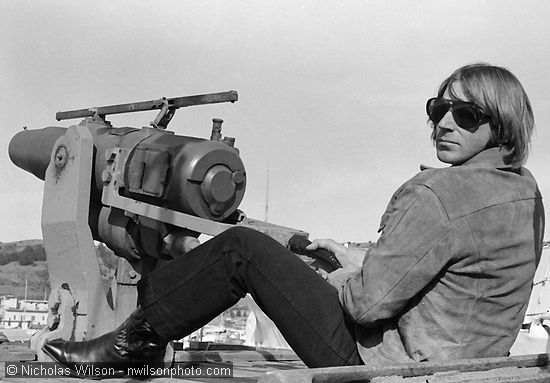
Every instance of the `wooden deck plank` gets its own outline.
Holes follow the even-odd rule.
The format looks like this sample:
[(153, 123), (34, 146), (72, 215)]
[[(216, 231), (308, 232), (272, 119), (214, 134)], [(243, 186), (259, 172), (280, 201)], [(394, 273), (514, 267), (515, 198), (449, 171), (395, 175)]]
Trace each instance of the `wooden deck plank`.
[[(381, 377), (422, 377), (429, 376), (454, 371), (463, 375), (470, 372), (496, 370), (507, 368), (538, 368), (545, 369), (550, 367), (550, 354), (535, 354), (521, 356), (467, 359), (438, 362), (407, 363), (384, 367), (356, 366), (328, 368), (320, 368), (291, 371), (277, 371), (260, 377), (258, 382), (265, 383), (308, 383), (312, 382), (321, 383), (328, 382), (371, 381), (375, 378)], [(467, 379), (462, 381), (469, 382)], [(379, 382), (384, 380), (380, 378)]]
[(34, 360), (36, 355), (34, 351), (29, 349), (28, 345), (24, 343), (18, 342), (4, 342), (0, 344), (0, 362), (13, 361), (21, 361)]
[[(543, 354), (498, 358), (484, 358), (443, 362), (432, 362), (414, 363), (377, 368), (362, 366), (312, 369), (307, 369), (294, 353), (283, 350), (231, 350), (227, 351), (221, 350), (191, 351), (176, 351), (176, 358), (178, 362), (200, 363), (201, 367), (216, 366), (225, 366), (224, 362), (233, 362), (233, 378), (218, 377), (200, 378), (176, 377), (172, 379), (164, 376), (147, 379), (156, 383), (167, 383), (175, 380), (181, 383), (192, 382), (222, 383), (235, 382), (284, 382), (288, 383), (323, 382), (337, 382), (362, 381), (374, 383), (489, 383), (496, 382), (503, 383), (550, 382), (550, 354)], [(0, 353), (6, 361), (15, 361), (29, 364), (34, 357), (34, 353), (23, 345), (18, 343), (0, 345)], [(38, 383), (54, 383), (95, 382), (99, 380), (59, 376), (51, 378), (33, 378), (32, 381)], [(0, 363), (0, 382), (10, 382), (19, 383), (29, 380), (19, 377), (6, 377), (6, 363)], [(106, 380), (110, 383), (122, 383), (137, 381), (144, 381), (125, 377), (117, 377)]]
[(506, 368), (496, 369), (487, 371), (469, 372), (460, 372), (454, 371), (443, 373), (413, 377), (401, 377), (397, 376), (373, 378), (370, 383), (468, 383), (548, 383), (550, 380), (550, 369), (537, 367), (527, 368), (518, 368), (508, 367)]
[[(156, 377), (148, 379), (157, 383), (167, 383), (176, 380), (181, 383), (192, 382), (224, 383), (235, 382), (256, 382), (260, 376), (270, 371), (275, 371), (305, 368), (305, 366), (292, 351), (282, 350), (256, 349), (258, 350), (225, 350), (175, 351), (175, 362), (188, 362), (199, 363), (203, 366), (219, 366), (221, 362), (233, 362), (233, 378), (216, 377), (202, 378), (187, 378), (179, 377), (171, 379), (167, 377)], [(29, 363), (35, 360), (35, 353), (24, 344), (16, 342), (0, 344), (0, 361), (5, 363), (0, 363), (0, 382), (9, 382), (20, 383), (27, 380), (20, 377), (6, 377), (6, 362), (18, 362)], [(48, 378), (36, 378), (28, 379), (36, 383), (50, 383), (59, 382), (63, 383), (88, 382), (99, 382), (95, 379), (85, 379), (73, 377), (58, 377)], [(121, 377), (106, 379), (110, 383), (123, 383), (141, 380)]]

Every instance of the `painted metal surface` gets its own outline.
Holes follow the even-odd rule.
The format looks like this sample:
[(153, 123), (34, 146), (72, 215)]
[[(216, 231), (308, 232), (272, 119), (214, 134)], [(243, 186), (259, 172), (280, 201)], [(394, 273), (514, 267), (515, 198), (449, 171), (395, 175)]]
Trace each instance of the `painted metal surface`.
[[(45, 175), (43, 208), (42, 209), (42, 227), (50, 280), (52, 288), (61, 288), (64, 283), (69, 288), (77, 303), (74, 333), (75, 340), (95, 337), (113, 329), (117, 323), (115, 312), (116, 307), (110, 307), (102, 283), (100, 267), (96, 256), (94, 243), (88, 223), (88, 209), (90, 198), (90, 187), (92, 167), (93, 138), (86, 126), (73, 126), (55, 142), (51, 160)], [(126, 317), (130, 312), (119, 313), (119, 317)]]

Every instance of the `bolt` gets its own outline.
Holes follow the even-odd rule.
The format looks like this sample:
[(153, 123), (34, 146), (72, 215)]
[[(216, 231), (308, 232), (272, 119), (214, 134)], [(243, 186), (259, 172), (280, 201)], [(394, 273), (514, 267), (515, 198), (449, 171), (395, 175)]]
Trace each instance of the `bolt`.
[(111, 173), (108, 169), (104, 169), (102, 172), (102, 181), (105, 183), (109, 183), (111, 181), (112, 177)]
[(222, 214), (223, 212), (223, 211), (222, 207), (219, 206), (215, 204), (216, 205), (210, 205), (210, 211), (213, 215), (218, 216)]
[(113, 161), (116, 155), (116, 150), (114, 149), (110, 150), (107, 150), (105, 153), (105, 157), (106, 161)]
[(64, 168), (65, 164), (66, 164), (68, 155), (67, 148), (63, 145), (62, 145), (57, 148), (54, 159), (55, 166), (60, 169)]
[(135, 279), (137, 277), (137, 273), (133, 270), (130, 270), (128, 274), (130, 279)]
[(235, 171), (232, 175), (232, 179), (234, 183), (238, 185), (239, 184), (243, 183), (245, 179), (244, 174), (240, 171)]

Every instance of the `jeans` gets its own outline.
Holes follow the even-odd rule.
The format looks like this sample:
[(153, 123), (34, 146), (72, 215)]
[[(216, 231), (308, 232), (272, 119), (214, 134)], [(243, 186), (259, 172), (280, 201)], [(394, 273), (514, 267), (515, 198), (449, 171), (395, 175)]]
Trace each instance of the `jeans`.
[(354, 333), (354, 325), (345, 315), (340, 305), (337, 290), (291, 252), (270, 237), (252, 229), (236, 227), (228, 230), (145, 276), (138, 284), (139, 302), (145, 312), (146, 317), (156, 331), (166, 339), (179, 339), (195, 331), (232, 306), (249, 292), (258, 305), (274, 322), (288, 343), (308, 367), (323, 367), (362, 364), (357, 348)]

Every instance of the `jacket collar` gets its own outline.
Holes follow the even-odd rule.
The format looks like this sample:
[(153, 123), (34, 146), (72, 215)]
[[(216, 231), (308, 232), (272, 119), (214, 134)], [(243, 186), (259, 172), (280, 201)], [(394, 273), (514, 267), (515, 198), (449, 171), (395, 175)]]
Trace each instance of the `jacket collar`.
[(482, 151), (465, 162), (461, 166), (488, 167), (502, 169), (511, 169), (513, 168), (512, 164), (507, 163), (506, 159), (508, 159), (512, 151), (503, 147), (492, 147)]
[[(512, 164), (508, 164), (506, 160), (510, 155), (512, 151), (503, 147), (494, 147), (485, 149), (462, 164), (457, 166), (487, 167), (493, 168), (504, 169), (513, 169)], [(420, 166), (421, 171), (434, 168), (421, 164)]]

